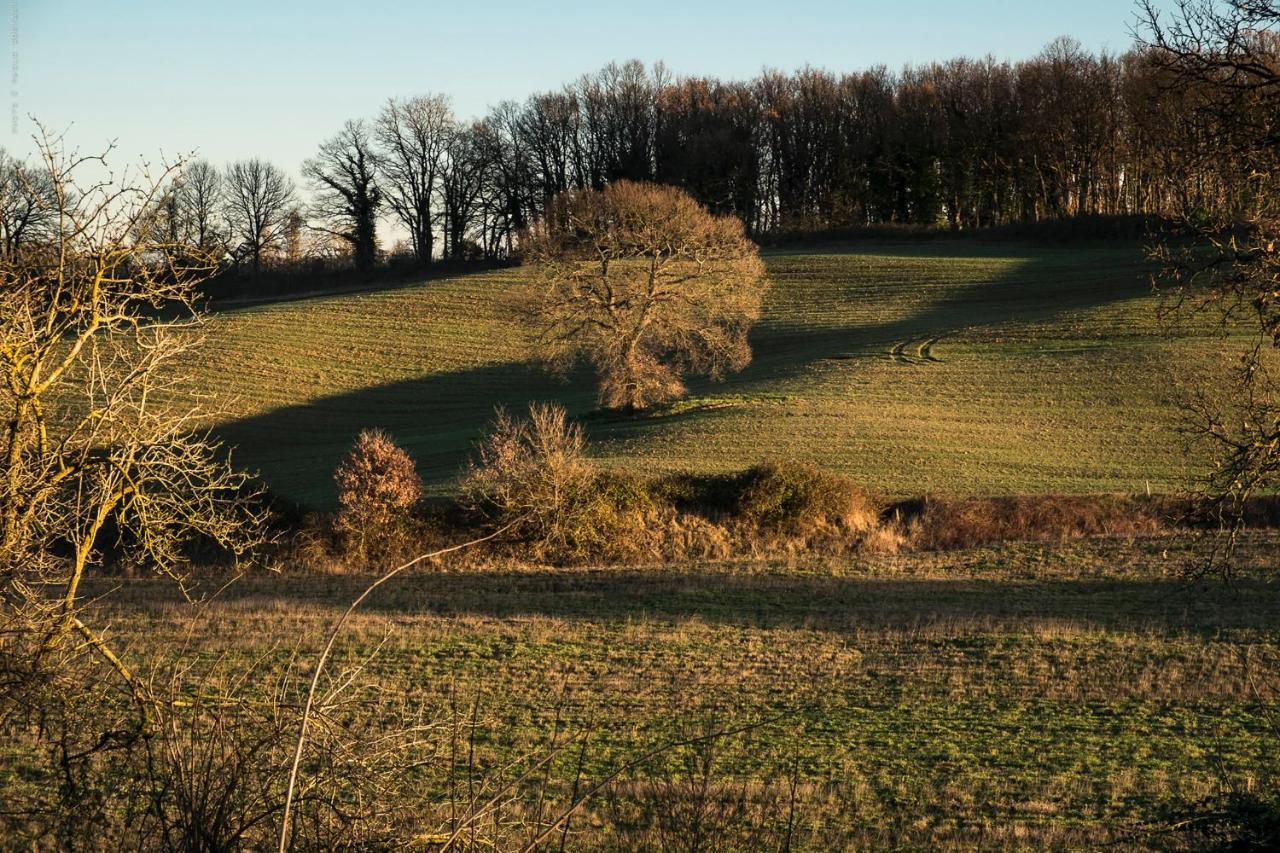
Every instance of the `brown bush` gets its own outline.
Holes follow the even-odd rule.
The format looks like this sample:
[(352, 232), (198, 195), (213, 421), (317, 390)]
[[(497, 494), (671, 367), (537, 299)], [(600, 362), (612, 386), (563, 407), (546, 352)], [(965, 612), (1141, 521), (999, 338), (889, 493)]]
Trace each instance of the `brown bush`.
[(626, 556), (641, 548), (644, 538), (643, 518), (652, 504), (642, 480), (601, 473), (584, 452), (584, 438), (580, 427), (570, 422), (563, 407), (551, 404), (532, 404), (526, 420), (516, 420), (500, 408), (490, 431), (478, 444), (476, 456), (462, 482), (464, 506), (481, 516), (491, 529), (508, 528), (508, 537), (523, 545), (531, 557), (556, 561)]
[(927, 498), (898, 506), (895, 513), (903, 519), (910, 542), (916, 547), (929, 550), (961, 549), (1012, 541), (1059, 541), (1090, 536), (1127, 536), (1154, 535), (1166, 529), (1166, 512), (1158, 503), (1125, 496), (1018, 496), (948, 499)]
[(878, 510), (869, 496), (850, 479), (806, 463), (786, 461), (766, 463), (748, 470), (742, 477), (733, 512), (741, 522), (757, 526), (762, 532), (801, 537), (811, 537), (818, 533), (838, 536), (859, 536), (874, 530), (878, 521)]
[[(439, 507), (434, 514), (412, 513), (395, 528), (400, 542), (415, 552), (503, 528), (504, 537), (461, 558), (471, 566), (509, 558), (557, 564), (666, 562), (829, 555), (894, 553), (902, 549), (955, 550), (1015, 541), (1060, 541), (1083, 537), (1156, 535), (1185, 523), (1187, 506), (1177, 499), (1116, 496), (1035, 496), (914, 499), (882, 510), (870, 494), (850, 479), (806, 463), (776, 460), (736, 474), (668, 474), (653, 478), (600, 470), (586, 454), (584, 433), (559, 406), (534, 404), (525, 419), (515, 419), (500, 409), (464, 477), (461, 501)], [(324, 543), (335, 537), (321, 524), (312, 526), (310, 536), (299, 535), (291, 557), (315, 569), (334, 571), (335, 559), (324, 554)], [(1259, 524), (1273, 523), (1280, 501), (1258, 502), (1252, 513)], [(364, 503), (347, 499), (334, 528), (353, 527), (347, 505), (391, 506), (366, 497)], [(372, 469), (349, 464), (342, 470), (349, 472)]]
[(334, 519), (335, 532), (345, 556), (354, 557), (367, 565), (393, 560), (406, 549), (413, 523), (413, 512), (422, 498), (422, 483), (412, 458), (385, 433), (378, 430), (365, 430), (360, 433), (353, 447), (334, 472), (341, 509)]

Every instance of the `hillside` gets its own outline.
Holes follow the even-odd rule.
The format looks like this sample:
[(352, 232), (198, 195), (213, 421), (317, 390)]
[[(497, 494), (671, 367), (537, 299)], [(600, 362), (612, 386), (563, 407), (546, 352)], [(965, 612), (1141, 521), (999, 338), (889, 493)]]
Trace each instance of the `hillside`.
[(778, 456), (806, 459), (851, 475), (888, 495), (1128, 492), (1175, 489), (1186, 475), (1176, 405), (1185, 383), (1222, 369), (1238, 346), (1207, 328), (1163, 329), (1138, 246), (1049, 248), (945, 242), (792, 249), (766, 255), (773, 284), (762, 320), (753, 332), (754, 364), (723, 383), (695, 382), (690, 399), (640, 418), (596, 415), (589, 373), (559, 383), (530, 364), (530, 351), (502, 304), (518, 268), (463, 275), (393, 289), (297, 299), (229, 310), (215, 316), (196, 379), (220, 403), (219, 432), (238, 449), (239, 463), (258, 470), (280, 495), (315, 506), (332, 503), (330, 471), (362, 427), (384, 426), (415, 455), (432, 490), (449, 489), (497, 402), (520, 408), (529, 400), (559, 400), (582, 419), (598, 455), (608, 463), (657, 470), (729, 470)]

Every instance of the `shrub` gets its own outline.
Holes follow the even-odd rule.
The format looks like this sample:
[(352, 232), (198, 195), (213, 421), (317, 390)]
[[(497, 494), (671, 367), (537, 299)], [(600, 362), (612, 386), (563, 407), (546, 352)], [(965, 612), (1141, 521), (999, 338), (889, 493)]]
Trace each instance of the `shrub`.
[(875, 528), (878, 518), (876, 508), (868, 495), (849, 479), (806, 463), (794, 462), (774, 462), (757, 466), (744, 473), (736, 507), (738, 519), (769, 532), (802, 536), (820, 532), (865, 533)]
[(1061, 541), (1088, 536), (1131, 536), (1156, 534), (1165, 528), (1164, 512), (1156, 502), (1121, 496), (1049, 496), (939, 499), (929, 498), (898, 506), (895, 511), (906, 518), (910, 539), (917, 547), (930, 550), (962, 549), (1013, 541)]
[(509, 528), (509, 535), (532, 549), (535, 558), (557, 560), (611, 556), (630, 552), (638, 547), (637, 537), (644, 531), (640, 519), (651, 503), (643, 481), (611, 474), (602, 474), (584, 452), (584, 438), (580, 427), (570, 422), (563, 407), (549, 404), (532, 404), (526, 420), (516, 420), (500, 408), (489, 432), (479, 443), (476, 456), (462, 482), (464, 505), (481, 515), (493, 529)]
[(422, 483), (412, 458), (385, 433), (378, 430), (362, 431), (351, 450), (336, 469), (334, 476), (341, 508), (335, 519), (335, 527), (349, 550), (368, 563), (390, 559), (403, 549), (414, 510), (422, 496)]
[(672, 473), (661, 476), (651, 483), (651, 492), (655, 498), (669, 504), (680, 512), (697, 514), (710, 519), (736, 515), (744, 478), (744, 474), (706, 474)]

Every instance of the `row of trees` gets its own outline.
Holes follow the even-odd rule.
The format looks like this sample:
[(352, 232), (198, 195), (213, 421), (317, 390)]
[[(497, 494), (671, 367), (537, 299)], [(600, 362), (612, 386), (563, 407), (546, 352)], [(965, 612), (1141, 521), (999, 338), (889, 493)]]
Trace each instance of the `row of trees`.
[[(371, 123), (351, 122), (304, 170), (340, 202), (324, 211), (345, 235), (364, 226), (358, 197), (377, 195), (420, 258), (510, 254), (521, 232), (566, 190), (600, 189), (621, 178), (680, 186), (715, 214), (736, 214), (753, 234), (899, 223), (964, 229), (1092, 214), (1175, 215), (1196, 207), (1213, 209), (1227, 190), (1211, 162), (1186, 155), (1211, 132), (1196, 109), (1206, 95), (1173, 72), (1159, 48), (1143, 44), (1122, 55), (1090, 53), (1063, 37), (1030, 61), (957, 60), (891, 72), (882, 67), (843, 76), (807, 68), (790, 75), (771, 71), (749, 81), (673, 77), (662, 65), (613, 64), (555, 91), (497, 105), (481, 121), (458, 122), (441, 95), (389, 102)], [(349, 166), (370, 157), (376, 162), (370, 173)]]
[(1071, 39), (1061, 38), (1032, 60), (1018, 62), (960, 59), (892, 72), (882, 67), (842, 76), (809, 67), (793, 74), (767, 72), (749, 82), (729, 82), (706, 78), (672, 79), (660, 65), (648, 71), (637, 62), (608, 67), (557, 92), (534, 96), (522, 105), (501, 104), (484, 123), (501, 141), (514, 196), (493, 210), (522, 219), (537, 217), (546, 201), (566, 189), (595, 187), (623, 177), (681, 186), (714, 212), (739, 215), (753, 233), (900, 223), (971, 228), (1092, 214), (1166, 214), (1190, 202), (1209, 205), (1218, 189), (1208, 170), (1182, 156), (1187, 139), (1206, 132), (1193, 107), (1203, 95), (1172, 73), (1159, 50), (1140, 45), (1124, 55), (1091, 54)]
[[(217, 250), (254, 269), (277, 259), (343, 255), (365, 268), (380, 254), (378, 230), (390, 224), (404, 239), (401, 249), (419, 259), (511, 255), (522, 232), (565, 190), (600, 189), (619, 178), (677, 185), (715, 213), (737, 215), (752, 233), (902, 223), (963, 229), (1091, 214), (1169, 214), (1199, 207), (1212, 210), (1226, 190), (1211, 161), (1186, 155), (1211, 132), (1197, 110), (1205, 95), (1171, 70), (1158, 47), (1140, 45), (1124, 55), (1093, 54), (1064, 37), (1030, 61), (957, 60), (891, 72), (882, 67), (843, 76), (809, 68), (790, 74), (769, 71), (750, 81), (673, 77), (662, 65), (613, 64), (557, 90), (498, 105), (479, 121), (459, 121), (442, 94), (390, 100), (373, 117), (349, 121), (301, 167), (310, 202), (303, 204), (286, 170), (262, 160), (246, 160), (219, 170), (204, 162), (193, 163), (168, 200), (172, 241)], [(39, 231), (31, 196), (46, 191), (18, 162), (0, 161), (0, 244), (6, 252)]]
[[(460, 122), (443, 95), (389, 100), (372, 120), (350, 120), (301, 167), (311, 202), (303, 205), (286, 170), (256, 158), (218, 169), (206, 162), (192, 163), (165, 203), (171, 241), (219, 251), (255, 270), (271, 260), (343, 253), (365, 268), (379, 256), (378, 226), (391, 221), (407, 238), (404, 249), (420, 259), (510, 255), (522, 230), (542, 214), (550, 200), (568, 189), (599, 189), (620, 178), (678, 185), (714, 212), (740, 216), (752, 233), (896, 223), (972, 228), (1085, 214), (1164, 214), (1198, 204), (1212, 208), (1219, 184), (1204, 164), (1184, 156), (1187, 140), (1205, 132), (1196, 122), (1197, 92), (1181, 85), (1149, 47), (1118, 56), (1090, 54), (1070, 39), (1058, 39), (1037, 58), (1017, 63), (962, 59), (892, 73), (882, 68), (841, 76), (809, 68), (790, 75), (770, 71), (749, 82), (673, 77), (660, 65), (647, 69), (638, 62), (610, 65), (559, 90), (500, 104), (480, 121)], [(22, 164), (7, 158), (0, 162), (0, 248), (7, 252), (39, 236), (48, 188)]]
[[(195, 161), (178, 170), (166, 169), (166, 176), (176, 172), (164, 194), (149, 201), (148, 226), (153, 233), (139, 237), (189, 249), (188, 256), (205, 260), (226, 255), (237, 263), (246, 262), (256, 270), (277, 257), (300, 257), (306, 221), (292, 181), (282, 169), (258, 158), (233, 163), (221, 171), (205, 161)], [(36, 250), (57, 244), (61, 237), (59, 219), (73, 200), (58, 196), (62, 189), (50, 177), (47, 163), (32, 167), (0, 150), (0, 260), (16, 263), (22, 249)]]

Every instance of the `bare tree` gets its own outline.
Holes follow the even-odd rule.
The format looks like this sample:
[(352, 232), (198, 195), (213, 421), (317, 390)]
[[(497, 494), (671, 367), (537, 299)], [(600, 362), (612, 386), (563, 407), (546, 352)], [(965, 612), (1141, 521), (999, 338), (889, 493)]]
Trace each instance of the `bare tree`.
[(361, 119), (347, 122), (338, 134), (321, 144), (318, 154), (304, 163), (302, 171), (313, 193), (311, 214), (319, 223), (316, 227), (350, 243), (355, 266), (366, 271), (376, 263), (378, 249), (376, 231), (378, 213), (383, 201), (383, 195), (377, 180), (377, 160), (368, 128)]
[(1179, 0), (1170, 15), (1163, 16), (1152, 2), (1141, 4), (1144, 34), (1167, 91), (1193, 92), (1194, 132), (1173, 138), (1185, 160), (1196, 164), (1194, 173), (1217, 188), (1210, 196), (1185, 197), (1195, 205), (1175, 212), (1190, 242), (1166, 242), (1154, 251), (1163, 268), (1161, 283), (1184, 299), (1214, 303), (1227, 315), (1247, 318), (1258, 334), (1253, 347), (1243, 356), (1234, 387), (1226, 394), (1203, 395), (1190, 406), (1192, 435), (1208, 444), (1213, 464), (1201, 495), (1200, 512), (1224, 537), (1211, 562), (1221, 569), (1232, 554), (1250, 496), (1272, 489), (1280, 480), (1280, 394), (1263, 353), (1280, 345), (1280, 122), (1280, 5), (1270, 0)]
[(520, 106), (507, 100), (494, 107), (484, 121), (487, 129), (483, 137), (487, 159), (491, 165), (487, 175), (485, 193), (487, 249), (491, 256), (513, 253), (515, 237), (527, 227), (531, 210), (535, 208), (533, 164), (520, 129)]
[(455, 126), (448, 99), (440, 95), (424, 95), (402, 101), (394, 99), (388, 101), (377, 119), (375, 133), (380, 148), (379, 165), (388, 204), (396, 217), (408, 231), (415, 256), (420, 262), (429, 263), (434, 251), (435, 200), (449, 142)]
[(223, 208), (223, 175), (207, 161), (201, 160), (188, 164), (183, 171), (177, 190), (180, 214), (184, 222), (188, 238), (195, 247), (204, 251), (220, 253), (224, 249), (226, 237), (221, 221), (221, 212)]
[(468, 237), (472, 234), (474, 221), (481, 208), (483, 195), (492, 163), (489, 158), (496, 151), (489, 141), (491, 129), (485, 122), (476, 122), (467, 127), (455, 130), (448, 142), (447, 157), (441, 177), (442, 229), (445, 237), (444, 254), (445, 258), (466, 258), (469, 252)]
[(679, 397), (686, 391), (681, 376), (691, 371), (717, 378), (744, 367), (752, 357), (746, 334), (758, 315), (765, 284), (763, 263), (738, 218), (713, 216), (680, 189), (619, 180), (600, 191), (571, 191), (557, 198), (544, 218), (527, 237), (527, 258), (533, 268), (524, 302), (536, 327), (545, 359), (562, 371), (583, 357), (595, 367), (599, 380), (599, 402), (606, 407), (633, 410)]
[(45, 173), (14, 159), (6, 152), (0, 149), (0, 251), (5, 259), (12, 259), (22, 246), (47, 239), (56, 219), (56, 204), (52, 187)]
[(283, 246), (286, 217), (294, 203), (294, 184), (285, 173), (273, 164), (255, 158), (235, 163), (228, 167), (224, 187), (224, 213), (234, 253), (238, 259), (248, 257), (255, 273), (259, 272), (266, 257)]
[(57, 227), (46, 250), (0, 265), (0, 452), (0, 606), (0, 657), (37, 673), (44, 662), (73, 647), (87, 649), (109, 662), (140, 706), (140, 724), (147, 722), (146, 688), (82, 615), (80, 583), (110, 545), (119, 557), (177, 577), (193, 540), (206, 539), (239, 556), (253, 545), (258, 520), (247, 478), (233, 471), (218, 446), (198, 429), (200, 413), (195, 406), (172, 403), (182, 376), (174, 370), (198, 339), (194, 289), (214, 262), (172, 242), (154, 226), (158, 201), (166, 196), (176, 167), (158, 176), (77, 186), (77, 173), (102, 168), (105, 158), (66, 155), (57, 137), (39, 139), (45, 169), (56, 203)]

